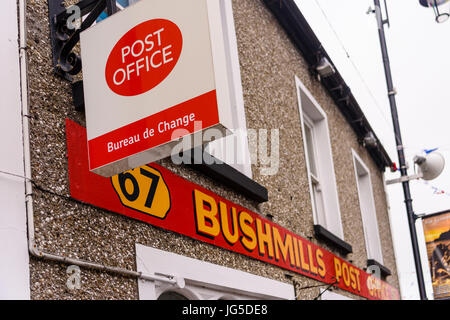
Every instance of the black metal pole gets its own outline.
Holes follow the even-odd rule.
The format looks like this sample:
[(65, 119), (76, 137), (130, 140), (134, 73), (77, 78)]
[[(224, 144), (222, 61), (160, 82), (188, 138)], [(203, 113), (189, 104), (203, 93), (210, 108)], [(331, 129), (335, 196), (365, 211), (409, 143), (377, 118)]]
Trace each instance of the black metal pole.
[[(387, 84), (388, 90), (388, 94), (390, 105), (393, 124), (399, 161), (400, 172), (402, 177), (407, 177), (407, 171), (403, 145), (401, 135), (395, 96), (396, 93), (393, 84), (389, 58), (387, 48), (384, 27), (385, 21), (383, 20), (381, 8), (380, 4), (380, 0), (374, 0), (376, 17), (378, 25), (379, 35)], [(409, 184), (409, 181), (404, 181), (402, 184), (410, 232), (414, 259), (419, 289), (420, 297), (423, 301), (427, 299), (420, 256), (415, 222), (416, 222), (415, 216), (412, 205), (412, 201)]]

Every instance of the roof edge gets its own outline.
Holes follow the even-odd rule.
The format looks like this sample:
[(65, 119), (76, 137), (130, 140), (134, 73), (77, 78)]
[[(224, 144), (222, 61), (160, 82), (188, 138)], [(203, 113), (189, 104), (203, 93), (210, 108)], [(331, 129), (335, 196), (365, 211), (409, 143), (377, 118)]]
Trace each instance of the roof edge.
[[(311, 73), (317, 75), (315, 68), (323, 57), (327, 58), (334, 67), (332, 60), (328, 55), (321, 43), (305, 18), (293, 0), (262, 0), (283, 28), (293, 43), (302, 54), (308, 65)], [(356, 134), (358, 138), (359, 143), (364, 145), (364, 138), (371, 133), (376, 140), (376, 146), (372, 147), (365, 145), (367, 150), (379, 168), (384, 171), (386, 167), (393, 167), (393, 163), (384, 147), (379, 140), (352, 93), (335, 66), (336, 73), (326, 78), (321, 78), (320, 81), (350, 125)]]

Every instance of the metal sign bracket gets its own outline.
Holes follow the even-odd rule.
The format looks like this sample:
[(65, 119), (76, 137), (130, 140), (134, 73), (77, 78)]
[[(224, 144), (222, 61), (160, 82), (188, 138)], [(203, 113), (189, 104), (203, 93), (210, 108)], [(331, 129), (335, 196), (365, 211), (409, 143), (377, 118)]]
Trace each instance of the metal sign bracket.
[[(65, 0), (49, 0), (48, 5), (50, 28), (50, 36), (54, 69), (56, 74), (69, 81), (73, 81), (73, 76), (77, 74), (81, 71), (81, 57), (73, 51), (80, 39), (80, 33), (92, 25), (105, 10), (109, 16), (117, 11), (116, 0), (81, 0), (76, 4), (68, 7), (64, 6)], [(83, 19), (77, 28), (71, 22), (77, 19)]]

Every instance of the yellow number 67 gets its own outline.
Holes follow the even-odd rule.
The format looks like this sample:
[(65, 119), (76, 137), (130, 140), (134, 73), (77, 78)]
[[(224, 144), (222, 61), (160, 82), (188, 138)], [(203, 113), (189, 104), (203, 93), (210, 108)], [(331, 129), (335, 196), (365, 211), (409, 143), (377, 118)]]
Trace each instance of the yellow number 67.
[(124, 172), (111, 178), (112, 184), (122, 204), (128, 208), (162, 219), (164, 219), (170, 210), (171, 205), (170, 192), (160, 172), (146, 164), (145, 166)]

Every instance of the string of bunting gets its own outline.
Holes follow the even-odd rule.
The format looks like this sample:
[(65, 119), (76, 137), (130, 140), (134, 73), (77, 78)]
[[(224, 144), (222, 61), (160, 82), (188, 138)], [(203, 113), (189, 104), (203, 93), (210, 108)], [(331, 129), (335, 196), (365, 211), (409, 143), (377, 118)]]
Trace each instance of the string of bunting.
[[(428, 186), (433, 190), (433, 194), (438, 195), (445, 195), (450, 197), (450, 192), (447, 192), (442, 189), (435, 186), (431, 184), (427, 181), (420, 179), (419, 181)], [(424, 148), (423, 152), (428, 155), (429, 154), (440, 149), (443, 150), (442, 148), (434, 148), (429, 150), (425, 149)]]
[(427, 181), (421, 180), (419, 180), (422, 184), (426, 185), (432, 189), (434, 195), (444, 195), (450, 197), (450, 192), (448, 192), (442, 189), (431, 184)]

